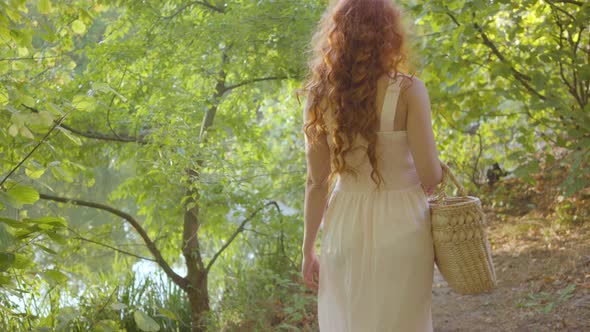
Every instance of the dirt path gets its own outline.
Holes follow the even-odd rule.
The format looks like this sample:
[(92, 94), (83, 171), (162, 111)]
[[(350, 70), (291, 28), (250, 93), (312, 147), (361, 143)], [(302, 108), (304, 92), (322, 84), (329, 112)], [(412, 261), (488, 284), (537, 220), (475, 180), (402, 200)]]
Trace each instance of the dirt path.
[(548, 221), (544, 218), (528, 214), (522, 217), (512, 217), (501, 220), (489, 215), (489, 239), (492, 246), (494, 263), (498, 280), (498, 288), (490, 294), (474, 296), (464, 296), (453, 293), (436, 269), (433, 289), (433, 320), (435, 332), (464, 331), (590, 331), (590, 223), (579, 226), (569, 226)]

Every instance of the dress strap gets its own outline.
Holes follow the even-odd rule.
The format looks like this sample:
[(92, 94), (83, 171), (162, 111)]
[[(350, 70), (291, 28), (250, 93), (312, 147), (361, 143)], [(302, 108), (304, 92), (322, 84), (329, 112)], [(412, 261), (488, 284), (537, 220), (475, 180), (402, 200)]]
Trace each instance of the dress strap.
[(397, 104), (400, 92), (400, 80), (397, 80), (392, 83), (389, 80), (383, 105), (381, 112), (380, 121), (380, 132), (393, 131), (394, 129), (394, 121), (396, 112)]

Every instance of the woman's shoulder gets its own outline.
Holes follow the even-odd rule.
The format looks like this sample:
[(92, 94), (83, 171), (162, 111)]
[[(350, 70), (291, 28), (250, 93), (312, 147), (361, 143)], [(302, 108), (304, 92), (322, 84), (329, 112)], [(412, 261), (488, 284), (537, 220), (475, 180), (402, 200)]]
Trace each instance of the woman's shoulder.
[(401, 73), (397, 73), (400, 89), (400, 97), (405, 100), (408, 101), (423, 99), (424, 97), (428, 95), (427, 87), (421, 78), (413, 74)]
[(410, 74), (402, 72), (398, 72), (393, 75), (393, 81), (399, 83), (401, 90), (411, 90), (411, 92), (419, 92), (426, 89), (424, 82), (420, 78), (414, 74)]

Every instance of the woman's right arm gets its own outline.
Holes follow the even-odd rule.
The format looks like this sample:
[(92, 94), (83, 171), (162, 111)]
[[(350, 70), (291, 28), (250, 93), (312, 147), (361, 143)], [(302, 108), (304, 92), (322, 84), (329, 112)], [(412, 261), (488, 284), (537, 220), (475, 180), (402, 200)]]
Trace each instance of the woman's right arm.
[(431, 109), (430, 100), (427, 89), (422, 81), (414, 76), (412, 83), (406, 91), (406, 98), (408, 107), (407, 118), (407, 130), (408, 142), (414, 161), (418, 175), (423, 187), (427, 192), (431, 192), (442, 180), (442, 169), (439, 160), (432, 127)]

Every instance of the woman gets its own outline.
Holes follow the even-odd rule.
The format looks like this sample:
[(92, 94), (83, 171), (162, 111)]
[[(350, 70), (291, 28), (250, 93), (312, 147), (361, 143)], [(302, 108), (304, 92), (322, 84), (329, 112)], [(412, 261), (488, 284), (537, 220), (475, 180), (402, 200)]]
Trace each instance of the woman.
[[(305, 198), (305, 231), (303, 245), (303, 280), (308, 287), (318, 292), (318, 311), (320, 332), (432, 331), (431, 305), (434, 256), (427, 196), (443, 178), (432, 129), (429, 97), (422, 80), (400, 73), (405, 59), (403, 34), (399, 10), (388, 0), (341, 0), (325, 12), (313, 41), (315, 53), (310, 63), (310, 75), (304, 89), (308, 95), (304, 113), (307, 166), (308, 171)], [(315, 241), (323, 219), (320, 253), (316, 254)]]

